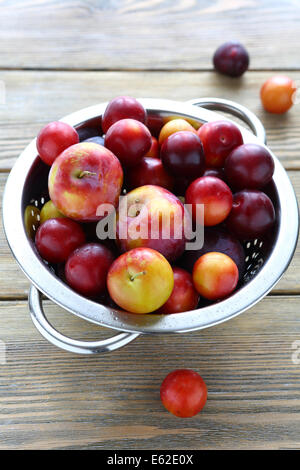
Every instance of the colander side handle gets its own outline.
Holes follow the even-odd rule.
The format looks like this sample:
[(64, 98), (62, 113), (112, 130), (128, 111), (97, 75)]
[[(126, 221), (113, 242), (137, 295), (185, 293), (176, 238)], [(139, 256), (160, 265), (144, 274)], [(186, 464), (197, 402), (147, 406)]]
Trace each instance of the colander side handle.
[(252, 131), (258, 138), (262, 143), (266, 144), (266, 133), (263, 125), (259, 118), (252, 112), (247, 108), (243, 106), (236, 102), (224, 99), (218, 98), (212, 98), (210, 97), (206, 98), (201, 98), (190, 100), (186, 103), (202, 107), (212, 110), (226, 112), (235, 116), (239, 118), (249, 126)]
[(120, 348), (126, 345), (138, 337), (139, 333), (127, 333), (123, 332), (105, 340), (89, 342), (76, 340), (70, 338), (63, 335), (56, 330), (52, 326), (48, 321), (45, 315), (42, 304), (42, 295), (38, 289), (35, 286), (31, 285), (28, 296), (29, 308), (33, 323), (44, 338), (54, 345), (69, 352), (80, 354), (93, 354), (110, 352)]

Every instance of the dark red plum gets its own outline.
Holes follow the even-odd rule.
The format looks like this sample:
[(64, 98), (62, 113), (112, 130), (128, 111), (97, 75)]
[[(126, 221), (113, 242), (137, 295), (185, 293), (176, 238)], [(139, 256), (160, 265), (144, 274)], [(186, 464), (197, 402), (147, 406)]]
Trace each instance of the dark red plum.
[(275, 221), (275, 212), (273, 204), (269, 197), (263, 192), (255, 190), (243, 190), (234, 194), (233, 204), (231, 212), (226, 221), (226, 226), (235, 236), (241, 240), (249, 240), (259, 238), (267, 233), (272, 227)]
[(243, 275), (245, 270), (245, 255), (244, 250), (240, 242), (232, 234), (228, 233), (225, 229), (206, 227), (204, 231), (204, 242), (203, 247), (199, 250), (193, 250), (185, 251), (179, 262), (180, 266), (192, 273), (194, 265), (199, 257), (209, 252), (220, 252), (229, 256), (236, 264), (239, 270), (240, 279)]
[(130, 190), (142, 186), (151, 184), (152, 185), (160, 186), (169, 190), (169, 192), (173, 190), (174, 183), (174, 179), (171, 175), (167, 173), (160, 159), (151, 157), (144, 157), (138, 164), (131, 168), (127, 175), (126, 180), (128, 190)]
[(131, 167), (139, 163), (144, 156), (145, 156), (152, 146), (152, 137), (148, 128), (142, 122), (132, 119), (123, 119), (114, 123), (109, 129), (105, 136), (105, 147), (109, 149), (120, 161), (125, 167)]
[(197, 178), (203, 174), (205, 167), (205, 160), (203, 148), (201, 141), (197, 134), (189, 131), (180, 131), (173, 134), (171, 134), (164, 142), (161, 149), (161, 159), (166, 169), (175, 176)]
[(79, 137), (79, 141), (82, 142), (93, 137), (99, 136), (100, 133), (99, 128), (95, 127), (83, 127), (75, 130), (77, 131)]
[(67, 218), (53, 218), (45, 221), (39, 228), (36, 235), (35, 241), (37, 249), (43, 259), (51, 263), (60, 263), (66, 261), (73, 250), (85, 243), (86, 238), (82, 227), (76, 222)]
[(91, 142), (104, 146), (104, 137), (100, 136), (95, 136), (91, 137), (85, 140), (84, 142)]
[(226, 160), (224, 170), (228, 184), (237, 190), (246, 189), (260, 189), (270, 182), (272, 178), (274, 170), (274, 162), (272, 156), (266, 148), (257, 144), (248, 143), (238, 147), (232, 151)]
[(233, 77), (238, 77), (242, 75), (248, 68), (249, 64), (249, 55), (247, 51), (243, 45), (237, 42), (230, 41), (223, 44), (216, 50), (213, 59), (213, 63), (215, 68), (219, 73)]
[(211, 176), (219, 178), (225, 182), (226, 182), (226, 180), (223, 168), (206, 168), (206, 169), (204, 172), (203, 176)]
[(123, 119), (133, 119), (141, 122), (145, 124), (147, 116), (146, 110), (144, 108), (141, 103), (132, 97), (126, 96), (120, 96), (115, 98), (108, 104), (106, 109), (102, 118), (102, 127), (105, 134), (108, 130), (114, 123)]
[(65, 266), (65, 275), (67, 283), (76, 291), (87, 296), (93, 296), (99, 294), (104, 293), (106, 289), (106, 279), (108, 270), (114, 259), (113, 253), (103, 245), (98, 243), (88, 243), (75, 250), (69, 257)]

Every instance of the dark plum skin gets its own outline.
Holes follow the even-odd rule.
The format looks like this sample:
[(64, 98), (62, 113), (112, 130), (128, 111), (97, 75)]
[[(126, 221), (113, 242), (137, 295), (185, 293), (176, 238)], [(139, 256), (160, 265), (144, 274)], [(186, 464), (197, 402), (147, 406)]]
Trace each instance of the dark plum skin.
[(211, 176), (219, 178), (225, 182), (226, 182), (226, 180), (223, 168), (206, 168), (206, 169), (204, 172), (203, 176)]
[(187, 189), (189, 185), (193, 182), (194, 178), (192, 177), (176, 177), (175, 180), (173, 192), (175, 194), (178, 196), (184, 197)]
[(259, 238), (267, 233), (272, 227), (275, 221), (275, 212), (273, 204), (270, 198), (263, 192), (256, 190), (243, 190), (234, 194), (233, 204), (232, 209), (226, 221), (226, 225), (229, 231), (235, 235), (239, 240), (249, 240)]
[(215, 68), (219, 73), (233, 77), (239, 77), (248, 69), (249, 63), (249, 55), (247, 51), (243, 45), (237, 42), (230, 41), (223, 44), (216, 50), (213, 59), (213, 63)]
[[(175, 177), (174, 189), (173, 191), (175, 195), (181, 196), (185, 196), (186, 191), (188, 187), (195, 179), (194, 177), (177, 177), (176, 179)], [(206, 168), (203, 174), (203, 176), (211, 176), (216, 177), (226, 182), (225, 176), (223, 168)]]
[(79, 141), (82, 142), (87, 140), (93, 137), (95, 137), (99, 136), (99, 129), (96, 127), (81, 127), (83, 128), (76, 129), (79, 137)]
[(113, 99), (107, 106), (102, 118), (102, 126), (104, 133), (107, 133), (108, 129), (116, 122), (123, 119), (133, 119), (141, 122), (145, 124), (147, 117), (146, 111), (140, 102), (138, 102), (135, 98), (127, 96), (120, 96)]
[(234, 149), (227, 158), (225, 162), (225, 166), (224, 170), (228, 184), (237, 190), (246, 189), (261, 189), (271, 181), (274, 171), (274, 162), (272, 156), (266, 148), (257, 144), (249, 143), (240, 146)]
[(174, 179), (171, 175), (167, 173), (160, 159), (151, 157), (143, 157), (141, 161), (130, 170), (127, 175), (126, 180), (128, 191), (138, 187), (151, 184), (152, 185), (160, 186), (172, 192), (174, 184)]
[(101, 244), (97, 243), (89, 243), (80, 247), (71, 253), (65, 265), (65, 277), (68, 284), (76, 291), (83, 295), (92, 296), (104, 293), (106, 289), (106, 279), (108, 270), (114, 259), (114, 255), (108, 248)]
[(205, 169), (205, 160), (203, 148), (201, 141), (197, 134), (187, 131), (179, 131), (169, 136), (164, 142), (161, 149), (161, 158), (166, 170), (173, 174), (174, 176), (185, 177), (191, 177), (195, 179), (202, 175)]
[(240, 280), (243, 275), (245, 270), (245, 255), (244, 250), (240, 242), (232, 234), (228, 233), (225, 229), (206, 227), (204, 231), (204, 242), (203, 247), (199, 250), (189, 250), (184, 252), (178, 263), (183, 268), (192, 273), (194, 265), (199, 257), (209, 252), (220, 252), (225, 254), (231, 258), (238, 266)]
[(85, 140), (84, 142), (91, 142), (104, 146), (104, 138), (101, 136), (95, 136), (91, 137)]
[(76, 222), (67, 218), (53, 218), (45, 221), (39, 228), (36, 234), (35, 243), (39, 254), (47, 261), (51, 263), (61, 263), (67, 260), (72, 251), (85, 243), (86, 238), (82, 227)]

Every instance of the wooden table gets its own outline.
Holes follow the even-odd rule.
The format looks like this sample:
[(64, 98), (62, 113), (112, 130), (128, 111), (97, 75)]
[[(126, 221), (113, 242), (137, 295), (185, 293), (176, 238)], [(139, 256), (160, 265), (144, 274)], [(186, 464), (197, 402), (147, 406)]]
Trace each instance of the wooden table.
[[(82, 357), (59, 350), (45, 341), (35, 329), (29, 317), (27, 303), (28, 282), (13, 260), (1, 229), (0, 286), (0, 338), (6, 347), (6, 364), (0, 365), (0, 449), (7, 449), (194, 449), (261, 449), (300, 448), (300, 355), (293, 348), (300, 339), (300, 248), (287, 272), (271, 294), (253, 308), (234, 320), (204, 331), (176, 336), (144, 336), (122, 350), (104, 356)], [(277, 1), (273, 0), (180, 0), (68, 1), (13, 1), (0, 3), (0, 79), (6, 86), (6, 101), (0, 105), (0, 186), (2, 194), (8, 172), (19, 153), (44, 124), (78, 109), (124, 94), (185, 100), (201, 96), (216, 96), (235, 100), (247, 106), (259, 116), (266, 127), (269, 145), (285, 166), (300, 199), (300, 123), (299, 104), (283, 117), (263, 112), (259, 98), (259, 88), (266, 78), (276, 73), (289, 74), (300, 86), (299, 35), (300, 9), (298, 0)], [(163, 410), (159, 397), (159, 386), (165, 375), (174, 368), (191, 367), (203, 376), (208, 386), (208, 402), (202, 413), (194, 419), (180, 420)], [(212, 71), (211, 58), (216, 46), (230, 38), (241, 40), (251, 53), (251, 69), (241, 80), (222, 77)], [(106, 337), (110, 332), (78, 319), (47, 301), (48, 318), (63, 332), (76, 338), (95, 339)]]

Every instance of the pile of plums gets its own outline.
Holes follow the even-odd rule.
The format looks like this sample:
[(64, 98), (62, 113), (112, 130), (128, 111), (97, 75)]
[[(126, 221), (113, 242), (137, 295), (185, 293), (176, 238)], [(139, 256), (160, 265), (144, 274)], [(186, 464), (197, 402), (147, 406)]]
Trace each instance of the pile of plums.
[[(132, 97), (122, 96), (114, 99), (109, 103), (101, 119), (101, 125), (76, 129), (63, 122), (52, 122), (42, 129), (37, 138), (37, 150), (42, 161), (50, 167), (48, 183), (49, 198), (39, 210), (31, 204), (25, 210), (25, 224), (39, 254), (73, 290), (88, 298), (138, 314), (151, 313), (169, 314), (189, 311), (207, 303), (221, 300), (232, 294), (243, 278), (245, 264), (244, 241), (262, 238), (270, 232), (275, 221), (275, 211), (271, 200), (264, 190), (272, 178), (274, 167), (273, 159), (266, 147), (251, 143), (245, 144), (239, 128), (230, 121), (222, 120), (201, 124), (193, 120), (176, 117), (163, 118), (155, 115), (148, 115), (142, 104)], [(193, 249), (191, 233), (197, 233), (198, 228), (204, 232), (204, 245)], [(109, 217), (113, 217), (113, 230), (109, 229), (106, 237), (100, 237), (98, 229), (108, 223)]]

